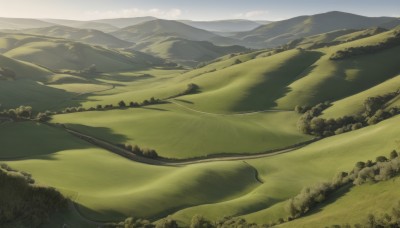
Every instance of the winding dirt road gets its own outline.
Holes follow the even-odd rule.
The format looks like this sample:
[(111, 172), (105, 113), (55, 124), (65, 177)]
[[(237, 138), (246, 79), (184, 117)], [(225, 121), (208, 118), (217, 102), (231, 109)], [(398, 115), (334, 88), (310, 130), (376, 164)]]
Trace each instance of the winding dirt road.
[(223, 155), (216, 155), (210, 158), (204, 158), (176, 159), (168, 159), (162, 158), (156, 159), (152, 159), (136, 155), (129, 151), (112, 143), (83, 133), (76, 130), (65, 127), (65, 130), (71, 134), (96, 146), (134, 161), (151, 165), (168, 166), (183, 166), (196, 164), (210, 162), (231, 161), (235, 161), (255, 159), (273, 156), (294, 151), (318, 140), (318, 139), (309, 140), (301, 143), (284, 148), (273, 150), (266, 151), (262, 153), (255, 154)]

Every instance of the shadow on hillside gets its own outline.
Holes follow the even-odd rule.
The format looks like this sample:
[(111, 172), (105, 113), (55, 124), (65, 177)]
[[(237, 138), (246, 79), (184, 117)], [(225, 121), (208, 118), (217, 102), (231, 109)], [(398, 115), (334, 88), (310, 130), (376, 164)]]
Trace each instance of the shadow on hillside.
[(248, 94), (234, 107), (234, 111), (264, 110), (273, 108), (277, 106), (276, 100), (277, 100), (283, 97), (291, 91), (289, 85), (303, 76), (308, 72), (312, 71), (314, 67), (312, 65), (324, 54), (314, 51), (307, 51), (296, 56), (290, 59), (280, 66), (280, 68), (264, 76), (261, 81), (251, 88), (248, 88)]
[[(107, 210), (95, 211), (81, 204), (77, 203), (73, 203), (73, 208), (69, 209), (74, 211), (72, 212), (82, 220), (88, 221), (92, 221), (89, 223), (99, 223), (98, 225), (100, 225), (100, 223), (117, 223), (124, 221), (128, 216), (126, 216), (116, 211), (112, 210)], [(95, 218), (105, 218), (101, 220)]]
[[(78, 124), (64, 124), (67, 128), (86, 135), (95, 138), (114, 144), (124, 144), (129, 140), (133, 140), (132, 138), (128, 138), (127, 136), (115, 133), (112, 129), (104, 127), (94, 127)], [(78, 138), (76, 135), (70, 134), (74, 136)]]
[(348, 185), (343, 187), (338, 190), (333, 194), (327, 197), (329, 198), (321, 204), (320, 204), (316, 207), (304, 215), (305, 216), (316, 214), (322, 211), (324, 207), (334, 203), (341, 198), (345, 196), (351, 190), (352, 186), (353, 185)]
[(50, 126), (43, 124), (28, 122), (14, 122), (6, 129), (8, 133), (3, 135), (0, 139), (0, 143), (4, 149), (0, 151), (0, 160), (7, 161), (31, 159), (51, 160), (55, 160), (54, 154), (62, 151), (71, 150), (87, 149), (94, 147), (89, 144), (83, 143), (68, 133), (63, 128)]

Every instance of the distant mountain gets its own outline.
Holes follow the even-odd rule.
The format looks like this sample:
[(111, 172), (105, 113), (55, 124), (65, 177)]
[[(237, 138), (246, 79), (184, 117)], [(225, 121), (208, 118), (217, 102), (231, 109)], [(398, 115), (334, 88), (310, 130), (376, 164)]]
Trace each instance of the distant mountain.
[(74, 28), (63, 26), (54, 26), (50, 27), (40, 28), (20, 30), (22, 33), (38, 35), (63, 38), (82, 42), (95, 45), (100, 45), (109, 47), (114, 48), (122, 48), (129, 47), (133, 45), (133, 43), (127, 41), (121, 40), (111, 35), (98, 30), (90, 29), (82, 29)]
[(93, 46), (79, 42), (76, 42), (64, 39), (22, 34), (3, 34), (0, 34), (0, 53), (6, 57), (32, 63), (47, 69), (56, 70), (72, 70), (79, 71), (88, 69), (90, 67), (95, 66), (96, 70), (100, 72), (110, 72), (146, 68), (153, 66), (159, 66), (164, 64), (163, 60), (137, 51), (132, 52), (112, 50), (98, 46)]
[(134, 42), (138, 42), (157, 36), (163, 36), (165, 37), (170, 36), (174, 36), (186, 39), (193, 40), (208, 40), (212, 38), (217, 36), (217, 35), (208, 31), (203, 30), (195, 28), (180, 22), (169, 20), (165, 20), (157, 19), (121, 29), (115, 32), (111, 33), (112, 34), (121, 39), (122, 39)]
[(217, 46), (207, 41), (195, 41), (179, 38), (174, 37), (170, 37), (153, 42), (147, 42), (136, 45), (136, 49), (156, 56), (165, 59), (178, 63), (185, 66), (189, 66), (193, 67), (197, 65), (202, 62), (210, 61), (217, 58), (227, 54), (245, 52), (249, 50), (241, 46)]
[(66, 20), (59, 19), (40, 19), (43, 21), (58, 25), (66, 26), (75, 28), (88, 29), (94, 29), (99, 30), (105, 32), (110, 32), (118, 30), (119, 28), (106, 23), (95, 22), (89, 21)]
[(368, 17), (347, 13), (334, 11), (331, 12), (309, 16), (301, 16), (286, 20), (275, 22), (261, 26), (249, 32), (243, 32), (236, 35), (235, 38), (240, 39), (245, 42), (250, 46), (261, 47), (272, 47), (284, 44), (296, 39), (300, 38), (342, 29), (360, 29), (379, 26), (383, 27), (389, 23), (391, 28), (400, 21), (396, 18), (386, 17)]
[(108, 24), (115, 27), (120, 28), (128, 27), (131, 26), (139, 24), (145, 22), (155, 20), (158, 18), (147, 16), (149, 17), (143, 17), (125, 18), (106, 19), (95, 20), (91, 22)]
[(230, 20), (208, 21), (201, 21), (181, 20), (180, 22), (184, 23), (193, 27), (209, 31), (216, 32), (236, 32), (249, 31), (254, 29), (269, 22), (261, 23), (260, 23), (253, 21), (247, 20), (243, 20), (237, 19), (239, 20)]
[(55, 24), (35, 19), (14, 18), (13, 18), (0, 18), (0, 29), (2, 30), (15, 29), (19, 29), (36, 28), (45, 27), (54, 26)]
[(164, 20), (158, 19), (156, 20), (148, 21), (140, 24), (124, 28), (112, 33), (111, 34), (123, 40), (137, 43), (150, 41), (155, 42), (157, 40), (164, 39), (167, 37), (176, 37), (189, 40), (198, 41), (209, 41), (216, 45), (233, 45), (240, 44), (240, 42), (231, 38), (223, 37), (209, 31), (204, 30), (193, 27), (177, 21), (169, 20)]

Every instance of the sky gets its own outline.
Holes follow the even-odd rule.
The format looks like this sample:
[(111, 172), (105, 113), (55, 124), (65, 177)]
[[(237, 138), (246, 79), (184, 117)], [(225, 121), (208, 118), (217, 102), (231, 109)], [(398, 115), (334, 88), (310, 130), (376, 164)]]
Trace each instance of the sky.
[(0, 0), (0, 17), (33, 18), (50, 18), (84, 20), (92, 20), (106, 18), (115, 18), (153, 16), (164, 19), (214, 20), (231, 19), (266, 20), (275, 21), (302, 15), (308, 15), (332, 11), (343, 11), (368, 16), (389, 16), (400, 17), (400, 0)]

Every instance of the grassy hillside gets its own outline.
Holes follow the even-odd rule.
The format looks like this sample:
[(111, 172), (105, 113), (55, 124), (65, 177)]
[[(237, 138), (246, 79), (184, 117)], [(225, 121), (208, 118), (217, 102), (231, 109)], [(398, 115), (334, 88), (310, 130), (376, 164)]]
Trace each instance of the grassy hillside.
[(372, 214), (378, 217), (386, 213), (390, 214), (392, 207), (396, 206), (398, 201), (396, 201), (400, 196), (399, 192), (395, 190), (400, 187), (400, 178), (394, 178), (394, 179), (374, 184), (370, 184), (354, 187), (348, 192), (342, 194), (343, 196), (334, 197), (325, 204), (317, 208), (304, 217), (277, 227), (317, 227), (349, 224), (353, 225), (367, 221), (368, 214)]
[(334, 101), (363, 91), (387, 80), (397, 75), (400, 69), (396, 61), (400, 54), (400, 46), (397, 46), (371, 54), (366, 54), (335, 61), (329, 59), (332, 54), (340, 50), (352, 47), (357, 47), (376, 44), (384, 41), (393, 35), (393, 31), (388, 31), (374, 36), (323, 49), (318, 49), (326, 54), (307, 69), (296, 81), (289, 85), (289, 92), (283, 97), (277, 100), (278, 107), (283, 108), (291, 108), (297, 105), (314, 104), (323, 101)]
[(111, 35), (97, 30), (91, 29), (82, 29), (63, 26), (53, 26), (51, 27), (41, 28), (21, 30), (20, 32), (22, 33), (45, 36), (63, 38), (71, 40), (79, 41), (90, 44), (95, 45), (99, 45), (108, 47), (113, 48), (124, 48), (132, 46), (134, 44), (129, 42), (121, 40)]
[(1, 81), (0, 86), (0, 97), (1, 109), (7, 109), (19, 107), (20, 105), (31, 106), (33, 107), (35, 112), (38, 111), (54, 110), (68, 106), (78, 106), (78, 101), (72, 99), (76, 94), (64, 91), (60, 89), (52, 88), (30, 80), (18, 80), (16, 81)]
[(4, 34), (0, 36), (0, 51), (7, 57), (29, 62), (55, 70), (67, 69), (72, 70), (83, 70), (93, 65), (96, 66), (97, 71), (102, 72), (109, 72), (147, 68), (153, 65), (158, 65), (163, 64), (161, 60), (139, 52), (120, 52), (97, 46), (92, 46), (63, 39), (21, 34)]
[(230, 44), (233, 42), (232, 39), (221, 37), (211, 32), (204, 30), (192, 27), (183, 23), (177, 21), (156, 19), (158, 20), (154, 20), (148, 21), (135, 25), (124, 28), (112, 33), (111, 34), (121, 39), (137, 43), (152, 39), (156, 37), (166, 37), (171, 36), (190, 40), (199, 41), (210, 41), (217, 44)]
[(217, 46), (209, 42), (205, 41), (193, 41), (180, 38), (172, 37), (162, 39), (158, 39), (154, 42), (148, 42), (140, 43), (136, 45), (135, 49), (151, 54), (164, 59), (167, 59), (173, 62), (179, 63), (183, 65), (192, 67), (197, 65), (201, 62), (211, 61), (212, 60), (231, 53), (236, 53), (248, 51), (249, 50), (245, 48), (240, 46)]
[[(319, 58), (321, 54), (318, 52), (292, 50), (268, 57), (255, 59), (214, 72), (207, 73), (190, 79), (191, 82), (199, 85), (202, 93), (181, 97), (186, 101), (184, 105), (200, 110), (219, 113), (230, 112), (235, 112), (256, 111), (270, 109), (276, 107), (275, 100), (284, 95), (288, 92), (287, 86), (291, 83), (305, 70)], [(182, 78), (189, 78), (190, 74), (182, 75)]]
[(46, 81), (53, 73), (47, 69), (33, 64), (31, 63), (25, 62), (10, 58), (0, 54), (0, 67), (5, 68), (7, 68), (13, 71), (16, 75), (15, 79), (29, 79), (42, 81)]
[[(388, 23), (397, 21), (397, 19), (388, 17), (371, 18), (352, 14), (334, 11), (326, 13), (307, 16), (302, 16), (293, 18), (286, 20), (271, 23), (260, 27), (248, 32), (239, 33), (236, 37), (256, 46), (270, 47), (284, 44), (299, 38), (333, 31), (343, 29), (359, 29), (379, 26), (383, 26)], [(393, 29), (393, 26), (388, 27)]]
[[(400, 89), (400, 76), (397, 76), (369, 89), (335, 102), (334, 101), (333, 106), (324, 111), (324, 117), (329, 118), (334, 118), (346, 115), (353, 115), (361, 113), (364, 111), (363, 102), (369, 97), (374, 97), (386, 94), (390, 92), (394, 92)], [(390, 105), (396, 106), (398, 103), (396, 104), (397, 100), (392, 101), (394, 102), (390, 102)]]
[[(285, 209), (286, 200), (298, 194), (303, 187), (314, 185), (319, 182), (328, 181), (340, 171), (347, 171), (353, 168), (356, 162), (371, 159), (383, 154), (387, 154), (398, 146), (398, 135), (400, 131), (396, 126), (399, 122), (400, 118), (398, 117), (382, 122), (377, 125), (341, 135), (336, 136), (325, 139), (290, 153), (280, 155), (271, 157), (246, 161), (259, 171), (260, 177), (264, 182), (262, 185), (254, 189), (249, 193), (235, 199), (213, 204), (206, 204), (181, 210), (173, 215), (172, 217), (179, 220), (188, 222), (194, 214), (202, 214), (211, 219), (217, 219), (227, 215), (233, 215), (244, 218), (250, 222), (256, 222), (260, 224), (275, 222), (280, 218), (286, 218), (288, 215)], [(397, 195), (397, 188), (387, 188), (388, 195)], [(341, 218), (336, 216), (336, 223), (341, 224)], [(358, 204), (348, 208), (358, 208)]]
[[(24, 160), (6, 162), (14, 167), (32, 173), (39, 183), (45, 183), (58, 189), (63, 193), (72, 197), (74, 201), (78, 202), (81, 213), (90, 218), (97, 220), (117, 220), (133, 214), (142, 217), (154, 217), (163, 216), (170, 212), (185, 207), (205, 203), (215, 202), (235, 197), (247, 192), (259, 184), (254, 177), (254, 169), (242, 162), (202, 164), (185, 167), (161, 167), (145, 165), (133, 162), (108, 152), (94, 148), (83, 141), (75, 138), (59, 129), (54, 129), (46, 126), (27, 123), (6, 124), (0, 127), (0, 132), (19, 132), (22, 127), (28, 131), (18, 137), (27, 145), (16, 148), (12, 145), (6, 144), (0, 156), (3, 160), (8, 158), (7, 149), (11, 149), (14, 153), (27, 156)], [(35, 138), (31, 138), (30, 130), (35, 130), (35, 137), (45, 137), (56, 142), (51, 149), (43, 143), (35, 144)], [(37, 154), (28, 148), (34, 144), (39, 148), (48, 148)], [(0, 138), (2, 144), (14, 136), (8, 134)], [(157, 202), (164, 202), (162, 205)]]
[[(126, 143), (135, 144), (145, 147), (156, 149), (160, 156), (175, 158), (185, 158), (205, 156), (211, 154), (234, 153), (255, 153), (288, 146), (311, 139), (311, 137), (298, 133), (296, 127), (298, 115), (293, 112), (264, 113), (242, 116), (229, 116), (197, 113), (183, 108), (174, 104), (167, 104), (138, 109), (121, 110), (102, 112), (88, 112), (54, 116), (53, 122), (66, 124), (72, 128), (96, 137), (122, 144)], [(280, 125), (281, 121), (286, 121), (285, 126)], [(110, 129), (105, 131), (100, 129)], [(124, 139), (119, 138), (123, 135)]]

